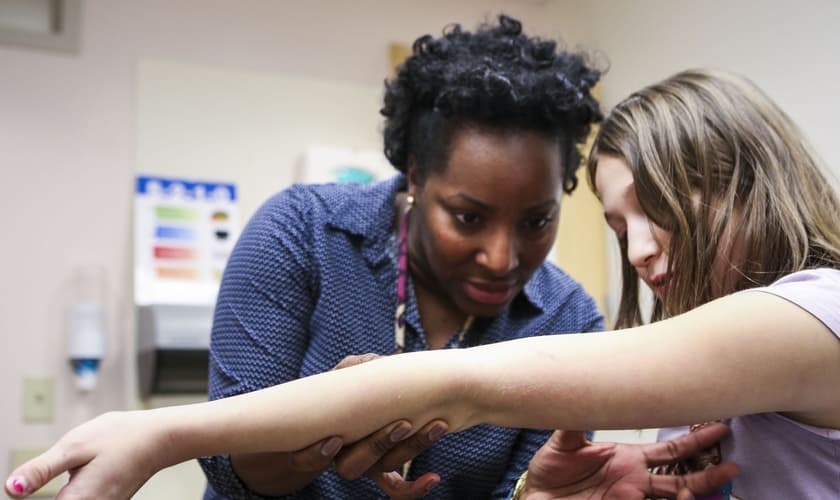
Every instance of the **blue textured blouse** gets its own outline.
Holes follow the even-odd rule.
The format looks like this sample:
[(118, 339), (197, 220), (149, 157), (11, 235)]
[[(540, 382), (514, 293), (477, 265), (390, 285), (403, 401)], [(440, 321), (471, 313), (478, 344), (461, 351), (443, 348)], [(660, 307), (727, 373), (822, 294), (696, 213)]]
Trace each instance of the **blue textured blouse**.
[[(394, 221), (394, 201), (397, 190), (406, 184), (403, 175), (373, 185), (295, 185), (268, 199), (244, 228), (226, 267), (215, 311), (210, 352), (210, 399), (217, 399), (264, 388), (330, 369), (348, 355), (372, 352), (384, 355), (394, 354), (394, 314), (396, 303), (396, 243)], [(532, 455), (549, 436), (550, 431), (524, 430), (481, 425), (443, 437), (435, 446), (414, 459), (409, 475), (412, 479), (432, 470), (440, 474), (442, 482), (425, 498), (436, 499), (506, 498), (519, 475), (525, 470)], [(478, 345), (548, 333), (583, 332), (603, 329), (603, 319), (594, 302), (575, 281), (550, 263), (543, 263), (508, 309), (496, 318), (478, 318), (459, 346), (454, 336), (445, 348)], [(329, 469), (311, 484), (288, 498), (315, 499), (354, 499), (387, 498), (367, 477), (348, 482)], [(233, 471), (228, 455), (199, 459), (209, 481), (204, 500), (227, 498), (266, 498), (249, 492)], [(413, 290), (409, 284), (407, 308), (406, 351), (426, 350), (425, 338)]]

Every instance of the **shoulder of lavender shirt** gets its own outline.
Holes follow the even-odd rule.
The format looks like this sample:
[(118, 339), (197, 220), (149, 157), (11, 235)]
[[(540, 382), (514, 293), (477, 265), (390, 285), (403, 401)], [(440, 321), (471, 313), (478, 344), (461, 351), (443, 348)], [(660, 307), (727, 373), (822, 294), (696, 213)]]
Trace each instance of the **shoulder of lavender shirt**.
[(759, 291), (773, 294), (794, 303), (811, 314), (819, 320), (831, 331), (840, 338), (840, 269), (824, 268), (818, 268), (792, 273), (767, 286), (746, 290), (740, 293)]

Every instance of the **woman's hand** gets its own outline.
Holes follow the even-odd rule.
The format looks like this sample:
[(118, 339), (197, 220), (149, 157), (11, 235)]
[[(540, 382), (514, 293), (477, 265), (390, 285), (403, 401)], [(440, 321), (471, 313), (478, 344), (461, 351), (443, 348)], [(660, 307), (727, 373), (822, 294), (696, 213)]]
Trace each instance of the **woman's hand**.
[[(411, 427), (411, 423), (407, 421), (396, 422), (344, 449), (337, 455), (334, 466), (337, 472), (344, 479), (352, 480), (364, 475), (372, 479), (390, 498), (405, 500), (424, 497), (440, 482), (440, 476), (431, 471), (412, 481), (406, 481), (398, 471), (405, 464), (429, 448), (447, 432), (448, 426), (444, 420), (433, 420), (416, 432)], [(359, 356), (348, 356), (337, 365), (336, 369), (357, 365), (378, 358), (377, 354), (366, 354)]]
[(167, 442), (166, 432), (158, 432), (153, 412), (136, 412), (113, 412), (102, 415), (71, 430), (47, 451), (16, 469), (5, 483), (6, 492), (13, 498), (25, 498), (62, 473), (69, 472), (69, 481), (60, 491), (55, 500), (85, 499), (124, 500), (132, 495), (157, 471), (178, 461)]
[[(307, 486), (326, 470), (333, 466), (340, 477), (349, 481), (364, 476), (371, 478), (392, 498), (419, 498), (428, 493), (441, 480), (437, 474), (430, 472), (413, 481), (406, 481), (396, 472), (406, 463), (433, 445), (449, 429), (445, 421), (433, 420), (417, 431), (408, 420), (398, 420), (355, 442), (346, 444), (337, 436), (328, 437), (303, 449), (293, 452), (269, 452), (236, 454), (231, 457), (234, 468), (238, 476), (251, 491), (270, 496), (290, 494)], [(335, 366), (333, 370), (354, 366), (379, 358), (376, 354), (349, 355)]]
[(582, 431), (556, 431), (531, 460), (524, 489), (519, 498), (530, 500), (569, 499), (618, 499), (673, 498), (686, 499), (693, 498), (692, 493), (708, 493), (721, 488), (739, 472), (735, 463), (726, 463), (698, 472), (680, 476), (655, 475), (648, 472), (649, 467), (673, 462), (692, 456), (718, 442), (729, 430), (724, 424), (716, 423), (671, 441), (648, 444), (591, 443), (586, 440)]

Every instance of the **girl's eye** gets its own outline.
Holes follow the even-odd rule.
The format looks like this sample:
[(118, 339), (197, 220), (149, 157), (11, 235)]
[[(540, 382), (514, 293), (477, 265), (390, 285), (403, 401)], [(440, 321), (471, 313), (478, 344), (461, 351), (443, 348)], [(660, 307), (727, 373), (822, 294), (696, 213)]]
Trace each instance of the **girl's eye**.
[(480, 216), (474, 213), (466, 212), (455, 213), (455, 217), (461, 224), (468, 225), (474, 225), (480, 223)]
[(627, 235), (625, 231), (620, 231), (622, 232), (615, 232), (616, 238), (617, 236), (618, 241), (621, 246), (626, 246), (627, 242)]

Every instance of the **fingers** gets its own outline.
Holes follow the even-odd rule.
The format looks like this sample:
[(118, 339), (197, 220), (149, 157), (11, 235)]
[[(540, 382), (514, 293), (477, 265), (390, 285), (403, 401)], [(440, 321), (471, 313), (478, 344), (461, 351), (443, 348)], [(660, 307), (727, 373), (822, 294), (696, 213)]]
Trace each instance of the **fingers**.
[(333, 369), (334, 370), (345, 368), (364, 363), (380, 357), (380, 355), (373, 353), (368, 353), (360, 355), (350, 355), (341, 360)]
[(397, 469), (405, 463), (411, 460), (431, 447), (441, 438), (445, 435), (448, 429), (448, 424), (442, 420), (433, 420), (427, 424), (419, 431), (398, 443), (389, 451), (371, 468), (370, 472), (389, 472)]
[(289, 454), (289, 464), (292, 469), (303, 472), (316, 472), (324, 469), (331, 465), (334, 458), (342, 448), (343, 440), (339, 437), (333, 436), (301, 450)]
[(55, 445), (47, 451), (16, 469), (10, 475), (5, 484), (6, 493), (13, 498), (24, 498), (42, 487), (48, 482), (60, 474), (83, 465), (89, 460), (79, 455), (73, 455), (58, 450), (59, 445)]
[(415, 481), (407, 481), (397, 472), (382, 473), (372, 474), (369, 476), (378, 486), (385, 493), (392, 499), (406, 500), (411, 499), (420, 498), (426, 495), (436, 486), (440, 483), (440, 477), (437, 473), (430, 472), (423, 475)]
[(401, 420), (387, 426), (342, 451), (335, 459), (335, 470), (343, 478), (349, 480), (355, 479), (361, 476), (376, 463), (398, 443), (409, 436), (412, 430), (411, 422), (405, 420)]
[(650, 475), (650, 487), (651, 491), (647, 492), (655, 497), (670, 497), (677, 496), (681, 499), (692, 499), (692, 493), (699, 494), (708, 494), (718, 491), (722, 488), (737, 475), (739, 471), (737, 465), (731, 462), (727, 462), (720, 465), (710, 467), (702, 471), (683, 475)]
[(695, 497), (691, 491), (687, 489), (682, 489), (678, 494), (676, 500), (695, 500)]
[(645, 445), (644, 452), (648, 460), (648, 465), (655, 466), (670, 463), (676, 460), (681, 460), (693, 456), (717, 443), (728, 433), (729, 429), (725, 424), (715, 422), (706, 426), (673, 440)]
[(587, 445), (587, 442), (584, 431), (576, 431), (556, 430), (549, 439), (549, 446), (553, 447), (556, 450), (566, 452), (575, 451)]

